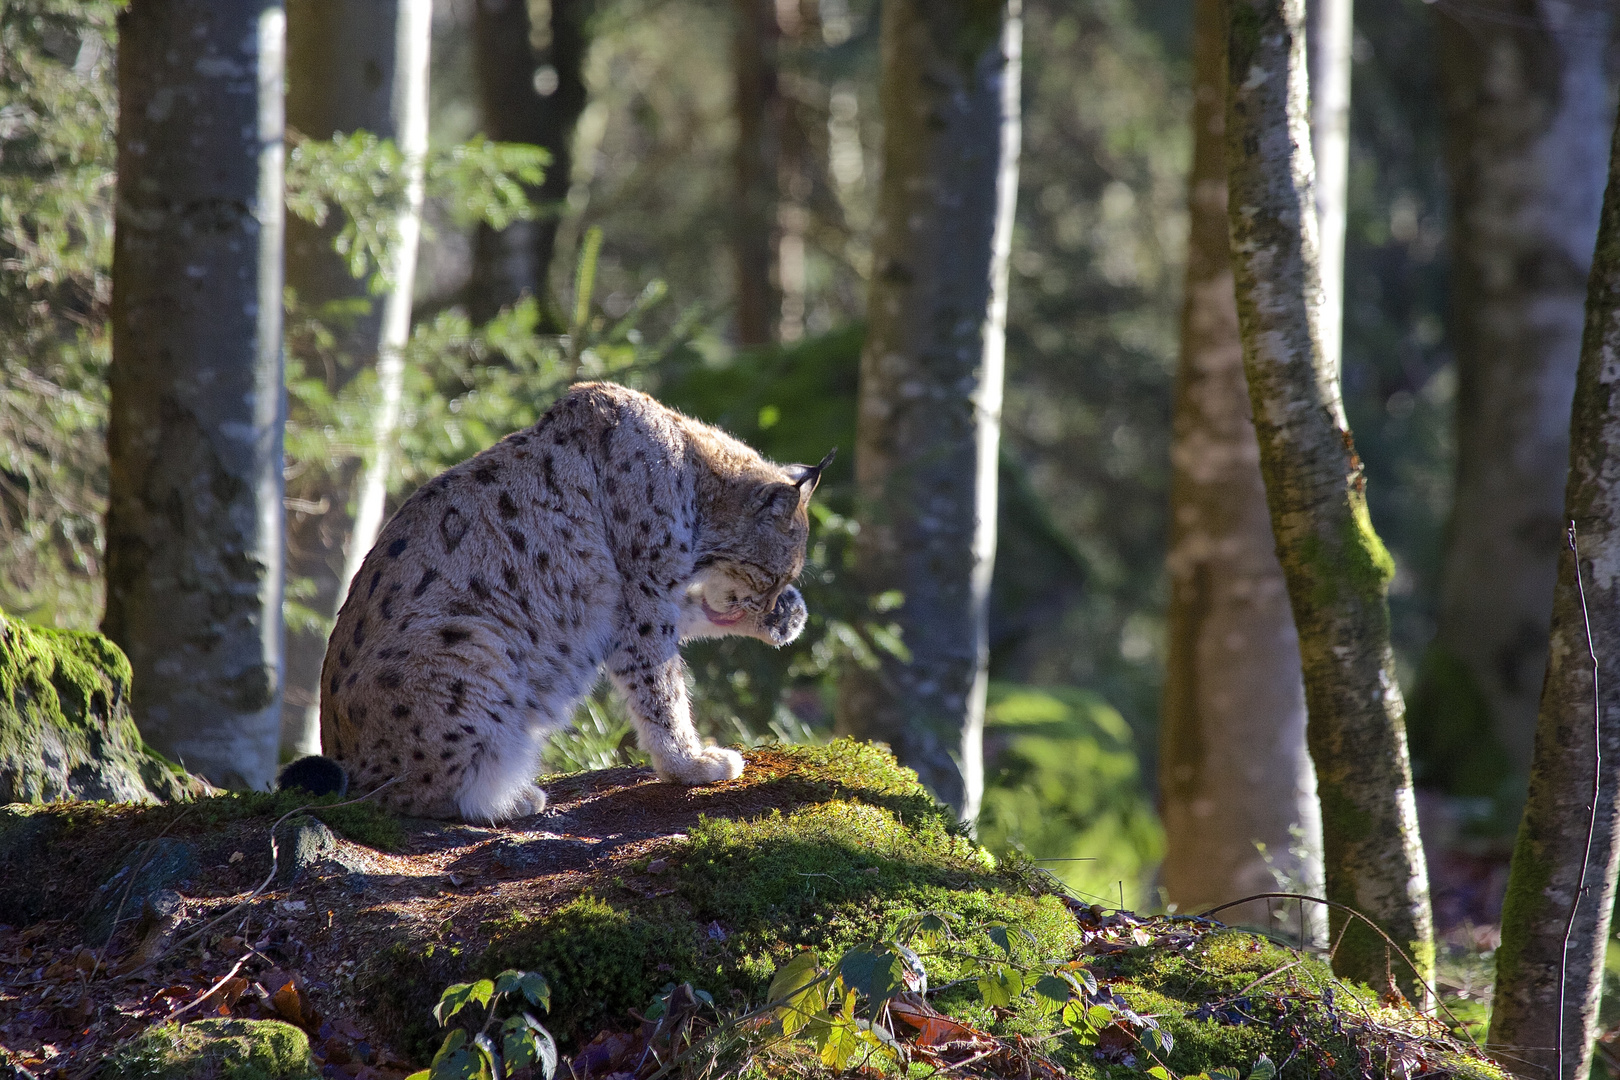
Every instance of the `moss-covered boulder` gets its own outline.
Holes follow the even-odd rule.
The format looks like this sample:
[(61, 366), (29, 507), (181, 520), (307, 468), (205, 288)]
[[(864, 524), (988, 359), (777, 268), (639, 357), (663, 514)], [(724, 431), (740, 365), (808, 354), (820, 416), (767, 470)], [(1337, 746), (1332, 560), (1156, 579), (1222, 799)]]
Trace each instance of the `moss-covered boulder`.
[[(1262, 1056), (1279, 1066), (1282, 1080), (1368, 1080), (1376, 1076), (1450, 1075), (1500, 1080), (1500, 1073), (1433, 1021), (1334, 979), (1319, 960), (1206, 920), (1137, 917), (1084, 904), (1031, 864), (992, 858), (883, 750), (844, 740), (827, 747), (755, 747), (740, 779), (693, 789), (657, 782), (648, 769), (621, 768), (547, 779), (548, 812), (496, 828), (392, 818), (370, 804), (310, 806), (322, 842), (299, 845), (301, 795), (235, 794), (170, 805), (61, 804), (28, 808), (13, 825), (35, 866), (22, 892), (45, 899), (28, 911), (1, 867), (0, 981), (29, 985), (6, 1032), (22, 1063), (118, 1052), (120, 1061), (151, 1063), (192, 1035), (162, 1025), (180, 1002), (196, 1016), (292, 1021), (309, 1035), (316, 1069), (365, 1065), (390, 1078), (426, 1064), (443, 1035), (431, 1015), (442, 989), (514, 968), (541, 972), (552, 990), (545, 1022), (581, 1073), (632, 1072), (674, 1046), (645, 1016), (677, 1010), (670, 989), (689, 983), (681, 1038), (722, 1035), (710, 1076), (834, 1075), (811, 1041), (774, 1035), (767, 1018), (725, 1027), (766, 1001), (774, 973), (812, 950), (829, 969), (849, 955), (874, 957), (900, 939), (915, 948), (928, 989), (907, 1006), (923, 1027), (896, 1032), (912, 1061), (943, 1069), (975, 1057), (974, 1075), (1139, 1078), (1158, 1055), (1177, 1076), (1222, 1068), (1247, 1077)], [(182, 898), (176, 923), (141, 915), (142, 876), (183, 846), (188, 861), (164, 887)], [(1035, 990), (1074, 986), (1092, 1031)], [(85, 944), (107, 910), (116, 928), (106, 945)], [(1149, 1019), (1169, 1040), (1144, 1043)], [(301, 873), (279, 873), (287, 859), (303, 862)]]
[(0, 804), (94, 799), (127, 802), (165, 801), (203, 792), (205, 786), (145, 746), (129, 713), (130, 665), (120, 650), (101, 634), (34, 627), (0, 614)]
[(311, 1060), (309, 1039), (303, 1031), (287, 1023), (270, 1020), (203, 1019), (184, 1024), (167, 1023), (149, 1029), (113, 1053), (97, 1075), (104, 1080), (312, 1080), (317, 1075)]

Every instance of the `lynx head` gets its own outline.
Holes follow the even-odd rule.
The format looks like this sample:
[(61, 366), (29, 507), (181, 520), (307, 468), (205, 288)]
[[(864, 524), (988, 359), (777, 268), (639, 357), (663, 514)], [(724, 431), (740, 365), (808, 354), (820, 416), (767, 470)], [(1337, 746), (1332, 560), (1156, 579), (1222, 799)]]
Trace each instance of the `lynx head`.
[(704, 523), (703, 542), (686, 593), (716, 633), (750, 633), (779, 646), (793, 639), (804, 625), (803, 602), (791, 585), (803, 568), (809, 529), (808, 504), (822, 473), (834, 456), (836, 449), (815, 466), (793, 465), (771, 468), (778, 474), (742, 490), (736, 500)]

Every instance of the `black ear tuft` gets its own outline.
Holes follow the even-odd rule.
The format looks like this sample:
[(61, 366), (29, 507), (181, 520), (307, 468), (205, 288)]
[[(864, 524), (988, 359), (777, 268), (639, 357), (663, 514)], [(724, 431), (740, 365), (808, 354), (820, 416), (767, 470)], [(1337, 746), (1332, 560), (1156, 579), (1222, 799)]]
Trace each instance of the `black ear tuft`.
[(824, 470), (835, 458), (838, 449), (834, 446), (816, 466), (790, 466), (790, 468), (802, 470), (793, 483), (807, 496), (814, 491)]
[(337, 762), (323, 756), (311, 755), (289, 763), (280, 772), (277, 782), (277, 790), (300, 789), (318, 797), (335, 794), (340, 796), (346, 794), (348, 786), (348, 775)]

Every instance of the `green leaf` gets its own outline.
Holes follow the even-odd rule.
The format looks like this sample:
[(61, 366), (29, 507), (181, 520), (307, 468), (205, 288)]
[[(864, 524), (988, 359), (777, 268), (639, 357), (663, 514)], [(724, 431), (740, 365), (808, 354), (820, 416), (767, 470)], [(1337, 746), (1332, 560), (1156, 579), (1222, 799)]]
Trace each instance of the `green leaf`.
[(786, 1035), (792, 1036), (805, 1027), (813, 1016), (826, 1007), (826, 973), (820, 966), (814, 949), (802, 952), (778, 969), (772, 980), (767, 993), (767, 1001), (779, 1002), (776, 1012)]
[(554, 1075), (558, 1061), (558, 1052), (551, 1034), (529, 1014), (521, 1013), (509, 1018), (502, 1026), (503, 1056), (507, 1070), (538, 1065), (543, 1076), (548, 1080)]
[(537, 972), (523, 972), (519, 980), (519, 987), (524, 997), (528, 1002), (549, 1012), (551, 997), (549, 985), (543, 976)]
[(1238, 1070), (1232, 1068), (1222, 1067), (1214, 1067), (1209, 1069), (1207, 1074), (1210, 1080), (1241, 1080), (1241, 1075)]
[(869, 943), (851, 947), (838, 962), (838, 973), (847, 987), (867, 997), (869, 1007), (874, 1013), (880, 1006), (905, 988), (906, 965), (904, 959), (887, 945)]
[(821, 1062), (836, 1070), (844, 1071), (864, 1046), (860, 1030), (853, 1021), (838, 1016), (827, 1025), (819, 1046)]
[(474, 1002), (487, 1005), (494, 991), (494, 984), (491, 980), (485, 979), (472, 983), (451, 985), (444, 990), (438, 1003), (433, 1010), (434, 1019), (442, 1026), (469, 1004)]
[(1074, 988), (1070, 981), (1054, 975), (1044, 975), (1035, 982), (1033, 989), (1044, 1014), (1049, 1015), (1064, 1008), (1074, 997)]
[(1007, 927), (998, 925), (989, 927), (986, 931), (987, 936), (997, 945), (1001, 948), (1005, 955), (1010, 958), (1012, 954), (1011, 940)]
[(1277, 1069), (1275, 1065), (1267, 1055), (1262, 1054), (1257, 1060), (1249, 1076), (1249, 1080), (1273, 1080), (1277, 1075)]
[(488, 1074), (487, 1064), (482, 1055), (465, 1048), (462, 1048), (435, 1060), (429, 1071), (431, 1080), (480, 1080)]
[(977, 980), (977, 984), (981, 997), (987, 1005), (994, 1006), (1007, 1007), (1025, 991), (1027, 983), (1024, 973), (1012, 968), (999, 968), (991, 971)]
[(1148, 1075), (1158, 1080), (1172, 1080), (1171, 1075), (1167, 1069), (1161, 1065), (1154, 1065), (1147, 1070)]

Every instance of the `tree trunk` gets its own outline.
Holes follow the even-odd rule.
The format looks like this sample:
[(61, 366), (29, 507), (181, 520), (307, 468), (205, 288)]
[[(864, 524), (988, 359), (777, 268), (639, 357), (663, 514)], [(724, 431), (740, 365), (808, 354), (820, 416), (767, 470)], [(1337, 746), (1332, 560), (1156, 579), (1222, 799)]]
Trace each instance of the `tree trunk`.
[[(403, 151), (418, 157), (425, 151), (426, 67), (431, 0), (290, 0), (288, 38), (289, 90), (286, 101), (288, 126), (318, 141), (361, 129), (395, 141)], [(370, 294), (367, 281), (356, 279), (331, 245), (340, 221), (321, 228), (294, 218), (287, 227), (287, 283), (306, 311), (345, 301), (370, 304), (366, 314), (332, 323), (343, 365), (325, 372), (329, 390), (336, 394), (360, 372), (376, 368), (381, 375), (384, 355), (397, 354), (407, 335), (420, 205), (400, 222), (401, 248), (389, 272), (394, 284), (380, 302)], [(357, 515), (367, 504), (354, 502), (363, 463), (350, 461), (326, 471), (313, 470), (293, 482), (288, 535), (288, 569), (294, 577), (313, 579), (316, 591), (309, 606), (329, 621), (341, 605), (354, 562), (369, 550), (370, 540), (358, 549)], [(289, 758), (319, 751), (319, 676), (327, 645), (325, 631), (308, 628), (288, 634), (286, 693), (282, 713), (281, 753)]]
[[(1403, 724), (1403, 704), (1390, 645), (1387, 588), (1394, 567), (1368, 516), (1362, 471), (1345, 418), (1337, 371), (1327, 364), (1321, 341), (1315, 207), (1307, 112), (1303, 0), (1233, 0), (1228, 47), (1227, 149), (1231, 243), (1245, 367), (1274, 535), (1298, 631), (1308, 712), (1308, 741), (1316, 770), (1323, 822), (1327, 897), (1364, 913), (1411, 956), (1426, 981), (1433, 966), (1432, 921)], [(1367, 926), (1336, 910), (1330, 919), (1336, 972), (1383, 987), (1392, 979), (1412, 998), (1425, 997), (1412, 973)]]
[(840, 689), (836, 724), (842, 733), (883, 740), (968, 822), (975, 819), (982, 793), (982, 725), (987, 663), (987, 609), (995, 541), (997, 454), (1002, 391), (1008, 255), (1016, 190), (1021, 29), (1019, 0), (989, 6), (968, 0), (895, 0), (884, 5), (881, 34), (884, 167), (858, 401), (856, 469), (860, 531), (856, 546), (857, 577), (870, 594), (898, 589), (904, 601), (894, 613), (910, 661), (885, 655), (876, 669), (849, 666)]
[(1556, 568), (1563, 532), (1559, 495), (1568, 461), (1569, 411), (1579, 354), (1585, 286), (1603, 193), (1609, 94), (1604, 62), (1612, 15), (1609, 4), (1574, 5), (1536, 0), (1484, 0), (1464, 6), (1437, 6), (1451, 196), (1452, 326), (1458, 369), (1456, 490), (1447, 538), (1434, 653), (1425, 666), (1425, 697), (1448, 706), (1445, 717), (1426, 707), (1424, 720), (1441, 753), (1472, 743), (1472, 755), (1489, 745), (1495, 775), (1466, 794), (1522, 793), (1534, 737)]
[(339, 594), (343, 596), (382, 527), (402, 404), (404, 377), (404, 349), (410, 337), (412, 299), (423, 211), (425, 158), (428, 147), (427, 98), (433, 0), (399, 0), (396, 34), (397, 64), (394, 91), (394, 110), (398, 127), (396, 141), (405, 162), (406, 200), (396, 222), (397, 243), (384, 270), (390, 285), (383, 299), (377, 362), (377, 403), (373, 417), (370, 445), (356, 485), (354, 530), (348, 544)]
[(468, 293), (468, 310), (480, 323), (528, 293), (542, 299), (554, 328), (561, 331), (567, 322), (555, 313), (549, 279), (560, 217), (571, 184), (573, 132), (588, 100), (582, 73), (587, 51), (588, 0), (540, 0), (478, 0), (473, 9), (474, 49), (484, 133), (493, 140), (542, 146), (551, 154), (543, 182), (528, 194), (543, 210), (538, 220), (515, 222), (502, 231), (481, 224), (475, 237), (473, 274)]
[(778, 185), (784, 106), (778, 83), (777, 61), (780, 35), (774, 0), (734, 0), (736, 27), (734, 43), (734, 112), (737, 124), (737, 141), (734, 153), (736, 205), (732, 244), (736, 279), (735, 325), (739, 345), (756, 346), (773, 342), (780, 311), (780, 290), (772, 269), (776, 249)]
[(1346, 236), (1353, 0), (1307, 0), (1307, 50), (1311, 105), (1310, 122), (1316, 184), (1315, 189), (1321, 293), (1322, 342), (1326, 362), (1333, 371), (1342, 368), (1342, 342), (1345, 240)]
[[(1306, 714), (1298, 645), (1283, 574), (1275, 552), (1245, 380), (1229, 249), (1224, 145), (1226, 36), (1222, 0), (1197, 0), (1194, 9), (1194, 154), (1190, 183), (1187, 288), (1182, 315), (1181, 355), (1173, 409), (1169, 627), (1160, 757), (1160, 810), (1168, 842), (1160, 879), (1178, 909), (1189, 913), (1277, 887), (1272, 866), (1306, 889), (1321, 888), (1321, 824), (1314, 776), (1306, 745)], [(1258, 902), (1223, 914), (1225, 921), (1267, 925), (1268, 905)], [(1307, 939), (1318, 940), (1326, 921), (1320, 908), (1306, 911)], [(1263, 842), (1272, 865), (1255, 845)]]
[(276, 770), (282, 671), (282, 434), (285, 414), (281, 347), (283, 71), (285, 20), (280, 0), (135, 0), (119, 20), (118, 198), (113, 277), (106, 633), (127, 652), (134, 672), (133, 710), (147, 742), (218, 785), (263, 788)]
[[(1574, 391), (1565, 515), (1578, 529), (1579, 563), (1566, 545), (1558, 563), (1552, 610), (1550, 645), (1531, 765), (1529, 797), (1515, 847), (1504, 910), (1489, 1041), (1520, 1076), (1585, 1080), (1595, 1035), (1620, 852), (1620, 650), (1620, 413), (1614, 406), (1620, 391), (1620, 170), (1620, 128), (1616, 129), (1587, 301), (1584, 333)], [(1603, 673), (1599, 695), (1596, 669)]]

